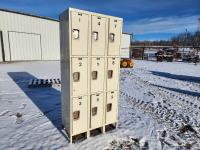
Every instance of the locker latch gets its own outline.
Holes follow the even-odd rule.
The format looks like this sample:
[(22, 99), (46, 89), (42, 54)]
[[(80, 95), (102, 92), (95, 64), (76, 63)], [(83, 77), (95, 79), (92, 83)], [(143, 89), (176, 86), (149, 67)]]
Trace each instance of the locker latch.
[(97, 107), (93, 107), (92, 110), (92, 116), (98, 115), (97, 114)]
[(96, 71), (92, 71), (92, 80), (97, 80), (98, 72)]
[(110, 104), (107, 104), (107, 112), (110, 112), (112, 109), (112, 103), (108, 103)]
[(79, 34), (79, 30), (77, 29), (73, 29), (73, 38), (75, 39), (79, 39), (80, 35)]
[(115, 34), (114, 33), (110, 33), (109, 38), (111, 42), (114, 42), (115, 38)]
[(73, 114), (73, 120), (75, 121), (79, 119), (80, 117), (80, 111), (74, 111)]
[(93, 40), (97, 41), (98, 39), (98, 32), (94, 31), (93, 30), (92, 35)]
[(108, 79), (111, 79), (113, 76), (113, 70), (108, 70)]
[(80, 79), (80, 72), (74, 72), (73, 75), (73, 80), (74, 82), (78, 82)]

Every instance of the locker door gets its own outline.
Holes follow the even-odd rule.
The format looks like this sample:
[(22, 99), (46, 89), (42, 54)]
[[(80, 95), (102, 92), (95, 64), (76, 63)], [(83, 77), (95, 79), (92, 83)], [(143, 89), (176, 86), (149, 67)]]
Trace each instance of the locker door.
[(118, 114), (117, 116), (118, 102), (118, 92), (116, 91), (111, 91), (113, 92), (109, 92), (107, 93), (106, 108), (106, 124), (109, 124), (114, 123), (118, 120), (117, 119)]
[(87, 96), (82, 96), (84, 97), (74, 98), (73, 99), (73, 110), (72, 114), (73, 124), (73, 130), (72, 128), (73, 135), (81, 133), (86, 131), (87, 129)]
[(103, 108), (104, 110), (103, 105), (103, 95), (102, 93), (100, 94), (92, 95), (91, 98), (91, 129), (97, 128), (102, 126), (103, 122)]
[(107, 89), (108, 91), (112, 90), (116, 90), (118, 89), (119, 79), (119, 58), (108, 58), (108, 62), (107, 73)]
[(87, 58), (72, 58), (72, 90), (73, 88), (72, 95), (75, 96), (83, 95), (87, 94), (87, 80), (88, 82), (87, 75)]
[(104, 58), (92, 58), (91, 69), (91, 92), (96, 92), (103, 91), (104, 85)]
[(88, 24), (89, 18), (88, 20), (88, 15), (86, 14), (75, 12), (71, 12), (71, 35), (72, 49), (71, 54), (74, 55), (87, 55), (88, 49)]
[(107, 19), (102, 17), (96, 16), (92, 16), (92, 31), (91, 35), (92, 41), (92, 55), (103, 55), (105, 54), (106, 44), (106, 21)]
[(109, 21), (109, 35), (108, 35), (109, 37), (108, 42), (109, 40), (108, 54), (109, 56), (120, 55), (120, 44), (121, 40), (122, 28), (122, 21), (114, 19), (115, 18), (110, 18)]

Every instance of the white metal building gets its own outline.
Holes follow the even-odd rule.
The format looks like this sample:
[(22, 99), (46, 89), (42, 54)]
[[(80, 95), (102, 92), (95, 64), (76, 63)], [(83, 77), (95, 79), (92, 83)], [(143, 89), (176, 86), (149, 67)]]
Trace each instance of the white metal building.
[(60, 21), (44, 17), (12, 11), (8, 10), (0, 9), (0, 62), (5, 61), (12, 61), (35, 60), (60, 60), (60, 49), (59, 28), (59, 22)]

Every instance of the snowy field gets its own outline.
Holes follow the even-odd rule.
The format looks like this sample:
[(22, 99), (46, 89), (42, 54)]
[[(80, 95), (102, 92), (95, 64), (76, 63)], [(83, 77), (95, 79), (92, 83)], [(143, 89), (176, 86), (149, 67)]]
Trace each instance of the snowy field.
[(78, 143), (74, 144), (69, 144), (66, 136), (61, 129), (61, 118), (60, 87), (56, 86), (51, 88), (39, 88), (31, 89), (27, 88), (29, 79), (36, 78), (60, 78), (60, 71), (59, 62), (55, 61), (49, 62), (24, 62), (4, 64), (0, 64), (0, 150), (25, 150), (29, 149), (42, 150), (55, 150), (59, 149), (88, 150), (116, 149), (135, 150), (184, 150), (189, 149), (200, 150), (200, 64), (197, 65), (178, 62), (169, 63), (165, 62), (160, 63), (147, 61), (136, 61), (134, 69), (121, 69), (120, 88), (119, 120), (117, 129), (105, 134), (101, 134)]

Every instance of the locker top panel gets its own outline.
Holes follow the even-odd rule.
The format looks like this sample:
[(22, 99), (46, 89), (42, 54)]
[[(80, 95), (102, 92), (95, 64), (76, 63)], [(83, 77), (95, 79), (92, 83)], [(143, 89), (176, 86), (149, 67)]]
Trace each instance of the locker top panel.
[(112, 18), (123, 21), (123, 19), (119, 17), (112, 16), (98, 13), (88, 11), (74, 8), (69, 7), (68, 9), (64, 11), (61, 15), (65, 13), (66, 13), (66, 11), (70, 12), (73, 11), (82, 13), (87, 14), (93, 15), (100, 16), (108, 18), (112, 17)]

